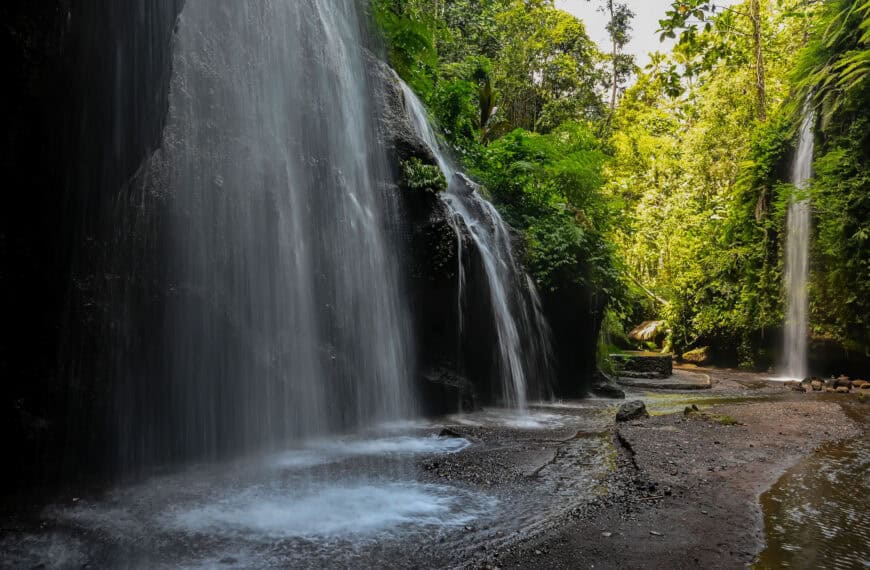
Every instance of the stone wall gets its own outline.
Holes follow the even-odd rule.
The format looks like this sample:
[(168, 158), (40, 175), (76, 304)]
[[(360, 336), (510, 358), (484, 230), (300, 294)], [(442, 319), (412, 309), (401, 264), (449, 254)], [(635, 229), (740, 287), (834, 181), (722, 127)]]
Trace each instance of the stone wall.
[(671, 376), (673, 368), (673, 360), (672, 355), (668, 354), (661, 355), (651, 354), (643, 354), (621, 353), (619, 354), (611, 354), (610, 357), (619, 376), (627, 377), (648, 378), (666, 378)]

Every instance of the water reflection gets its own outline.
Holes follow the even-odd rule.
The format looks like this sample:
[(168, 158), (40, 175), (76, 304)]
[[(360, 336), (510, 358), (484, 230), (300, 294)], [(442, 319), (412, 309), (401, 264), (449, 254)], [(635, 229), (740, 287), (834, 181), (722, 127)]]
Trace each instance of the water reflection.
[[(764, 513), (767, 545), (756, 564), (757, 569), (780, 568), (845, 569), (870, 568), (870, 470), (870, 442), (863, 436), (851, 440), (825, 445), (812, 456), (791, 469), (768, 491), (762, 495), (761, 500)], [(862, 412), (866, 434), (867, 409)]]

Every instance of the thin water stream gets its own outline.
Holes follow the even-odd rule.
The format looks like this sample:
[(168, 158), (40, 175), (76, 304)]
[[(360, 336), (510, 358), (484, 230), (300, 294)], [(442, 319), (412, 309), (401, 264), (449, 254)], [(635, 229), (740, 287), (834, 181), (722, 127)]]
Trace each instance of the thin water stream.
[(792, 197), (788, 205), (785, 253), (785, 274), (786, 310), (783, 353), (784, 358), (780, 375), (787, 378), (802, 379), (808, 375), (807, 354), (809, 301), (808, 294), (810, 223), (811, 214), (809, 198), (800, 194), (806, 189), (812, 174), (812, 164), (814, 145), (813, 127), (815, 122), (815, 116), (808, 98), (805, 108), (799, 136), (799, 143), (792, 170), (791, 180), (799, 194)]
[(527, 409), (530, 395), (549, 396), (552, 353), (549, 329), (534, 282), (523, 269), (514, 254), (509, 228), (493, 204), (483, 197), (477, 184), (460, 171), (439, 140), (424, 106), (412, 89), (397, 76), (404, 94), (408, 119), (420, 139), (429, 147), (448, 183), (447, 191), (440, 196), (452, 214), (450, 224), (456, 233), (459, 253), (459, 297), (458, 306), (460, 327), (463, 320), (463, 293), (465, 273), (463, 266), (463, 229), (480, 256), (486, 278), (497, 340), (498, 380), (502, 390), (501, 399), (505, 405), (522, 410)]

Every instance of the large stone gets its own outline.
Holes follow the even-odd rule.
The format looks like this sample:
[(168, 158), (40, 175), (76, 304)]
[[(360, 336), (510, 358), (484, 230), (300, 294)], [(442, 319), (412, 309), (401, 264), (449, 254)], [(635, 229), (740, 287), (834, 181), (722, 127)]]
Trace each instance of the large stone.
[(682, 353), (682, 360), (698, 365), (703, 365), (711, 363), (711, 352), (709, 347), (701, 347)]
[(591, 387), (591, 391), (594, 395), (605, 398), (621, 399), (625, 399), (625, 392), (613, 383), (601, 383)]
[(629, 421), (642, 418), (649, 417), (644, 401), (634, 400), (622, 404), (619, 409), (616, 416), (616, 422), (622, 422)]
[(653, 342), (657, 344), (664, 339), (666, 334), (665, 321), (658, 320), (652, 321), (645, 321), (631, 330), (628, 336), (632, 340), (639, 342)]

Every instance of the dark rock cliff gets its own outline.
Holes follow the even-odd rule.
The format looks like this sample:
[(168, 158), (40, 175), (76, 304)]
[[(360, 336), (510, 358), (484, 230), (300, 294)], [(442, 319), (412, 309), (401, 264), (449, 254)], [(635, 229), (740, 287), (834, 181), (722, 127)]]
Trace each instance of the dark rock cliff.
[(0, 216), (0, 296), (5, 323), (0, 352), (0, 376), (4, 377), (2, 399), (3, 436), (16, 461), (2, 473), (11, 482), (24, 481), (30, 486), (94, 470), (99, 463), (107, 428), (99, 411), (106, 406), (105, 367), (107, 355), (99, 331), (111, 326), (105, 319), (105, 297), (100, 294), (118, 276), (97, 271), (108, 242), (115, 237), (118, 219), (111, 216), (123, 209), (122, 187), (157, 143), (165, 114), (172, 32), (183, 0), (17, 0), (3, 3), (0, 14), (5, 24), (0, 34), (8, 75), (3, 97), (5, 135), (0, 152), (8, 192)]

